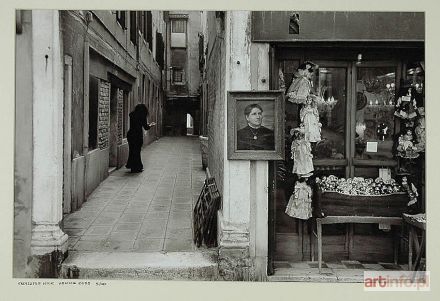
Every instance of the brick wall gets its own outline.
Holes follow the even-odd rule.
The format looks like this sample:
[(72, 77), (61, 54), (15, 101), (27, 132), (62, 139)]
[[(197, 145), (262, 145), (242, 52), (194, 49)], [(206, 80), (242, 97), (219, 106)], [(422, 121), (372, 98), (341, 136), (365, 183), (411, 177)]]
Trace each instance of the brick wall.
[(224, 67), (226, 62), (225, 53), (225, 48), (223, 40), (217, 39), (214, 44), (212, 51), (208, 57), (207, 64), (207, 81), (208, 91), (207, 95), (208, 123), (209, 152), (208, 159), (208, 166), (212, 175), (215, 179), (220, 192), (223, 190), (224, 155), (224, 139), (225, 133), (224, 126), (225, 122), (224, 113), (226, 108), (225, 103), (224, 91), (225, 87), (225, 76)]
[(98, 146), (101, 150), (109, 147), (109, 139), (110, 117), (110, 83), (102, 80), (100, 80), (99, 91), (98, 117)]
[(117, 120), (118, 137), (117, 141), (118, 145), (121, 145), (122, 144), (123, 134), (123, 121), (124, 123), (123, 116), (123, 104), (124, 106), (123, 99), (123, 90), (119, 89), (118, 88), (117, 95), (117, 111), (118, 109), (117, 115), (118, 113)]

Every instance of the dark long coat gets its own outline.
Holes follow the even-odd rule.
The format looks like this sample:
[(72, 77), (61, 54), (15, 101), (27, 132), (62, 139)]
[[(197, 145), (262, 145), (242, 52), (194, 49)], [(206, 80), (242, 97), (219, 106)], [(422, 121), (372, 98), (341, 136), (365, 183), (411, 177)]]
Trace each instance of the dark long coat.
[(129, 156), (127, 162), (126, 167), (131, 169), (132, 172), (138, 172), (143, 170), (143, 166), (141, 158), (141, 151), (143, 143), (143, 132), (142, 127), (147, 131), (150, 127), (147, 121), (148, 109), (143, 105), (141, 104), (136, 106), (135, 110), (129, 114), (130, 120), (130, 126), (129, 130), (127, 134), (127, 139), (129, 146)]

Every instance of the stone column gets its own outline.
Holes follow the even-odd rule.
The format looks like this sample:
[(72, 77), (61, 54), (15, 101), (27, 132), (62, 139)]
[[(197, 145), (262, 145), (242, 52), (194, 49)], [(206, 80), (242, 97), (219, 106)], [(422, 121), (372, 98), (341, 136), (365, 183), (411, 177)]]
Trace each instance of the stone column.
[(33, 101), (33, 181), (32, 228), (31, 251), (34, 256), (49, 255), (56, 251), (65, 252), (67, 247), (67, 235), (60, 229), (59, 224), (62, 219), (63, 181), (63, 87), (62, 78), (63, 66), (60, 43), (59, 13), (55, 10), (32, 10), (32, 25)]
[[(228, 160), (225, 157), (224, 171), (223, 208), (219, 215), (219, 245), (220, 272), (225, 279), (234, 280), (265, 280), (267, 275), (268, 225), (268, 161)], [(251, 11), (231, 11), (226, 14), (225, 38), (226, 46), (226, 68), (225, 99), (227, 99), (227, 91), (240, 90), (269, 90), (269, 44), (252, 44), (251, 39)], [(225, 123), (225, 144), (224, 154), (227, 154), (227, 143), (226, 138), (229, 134)], [(227, 120), (226, 109), (224, 118)]]
[[(250, 271), (251, 266), (250, 253), (250, 213), (252, 189), (251, 187), (254, 181), (251, 176), (251, 162), (244, 160), (230, 160), (224, 159), (223, 208), (219, 215), (219, 261), (220, 272), (223, 278), (229, 280), (247, 280), (251, 278)], [(226, 11), (225, 23), (226, 63), (225, 96), (227, 100), (227, 92), (231, 90), (251, 90), (250, 53), (251, 42), (249, 33), (250, 29), (251, 15), (250, 11)], [(227, 155), (227, 126), (225, 121), (225, 129), (224, 154)], [(227, 120), (227, 109), (225, 105), (224, 119)]]

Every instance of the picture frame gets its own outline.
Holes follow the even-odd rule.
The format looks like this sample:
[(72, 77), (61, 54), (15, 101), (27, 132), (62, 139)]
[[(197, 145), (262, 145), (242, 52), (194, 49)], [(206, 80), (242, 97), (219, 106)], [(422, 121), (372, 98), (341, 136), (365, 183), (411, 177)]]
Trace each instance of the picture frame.
[(280, 90), (269, 90), (265, 91), (228, 91), (228, 110), (227, 122), (228, 144), (227, 148), (228, 152), (228, 159), (233, 160), (284, 160), (285, 151), (284, 140), (284, 93)]

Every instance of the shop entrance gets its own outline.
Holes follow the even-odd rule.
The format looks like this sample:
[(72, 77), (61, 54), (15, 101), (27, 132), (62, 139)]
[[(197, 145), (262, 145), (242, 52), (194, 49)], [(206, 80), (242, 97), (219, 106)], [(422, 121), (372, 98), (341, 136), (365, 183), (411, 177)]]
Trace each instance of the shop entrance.
[[(272, 89), (289, 88), (296, 70), (301, 63), (311, 61), (319, 66), (312, 77), (312, 92), (319, 97), (317, 104), (321, 126), (321, 141), (312, 144), (314, 176), (333, 175), (340, 177), (358, 177), (377, 178), (380, 168), (389, 168), (392, 172), (397, 164), (393, 154), (394, 137), (399, 131), (399, 127), (394, 118), (395, 95), (407, 74), (408, 65), (416, 59), (423, 58), (423, 53), (418, 49), (406, 50), (405, 55), (397, 49), (375, 47), (371, 46), (363, 48), (329, 48), (291, 47), (273, 48), (272, 65)], [(295, 176), (291, 173), (293, 165), (290, 150), (290, 130), (300, 125), (299, 105), (286, 101), (286, 161), (273, 163), (271, 176), (275, 189), (269, 212), (269, 219), (272, 223), (269, 230), (270, 254), (271, 259), (277, 261), (310, 261), (312, 257), (317, 258), (317, 248), (311, 241), (312, 233), (316, 231), (311, 220), (306, 221), (290, 217), (285, 212), (286, 206), (294, 190)], [(378, 229), (377, 225), (339, 224), (324, 226), (323, 231), (324, 261), (355, 260), (393, 262), (393, 246), (395, 233)], [(348, 258), (347, 234), (354, 237), (354, 246)]]

